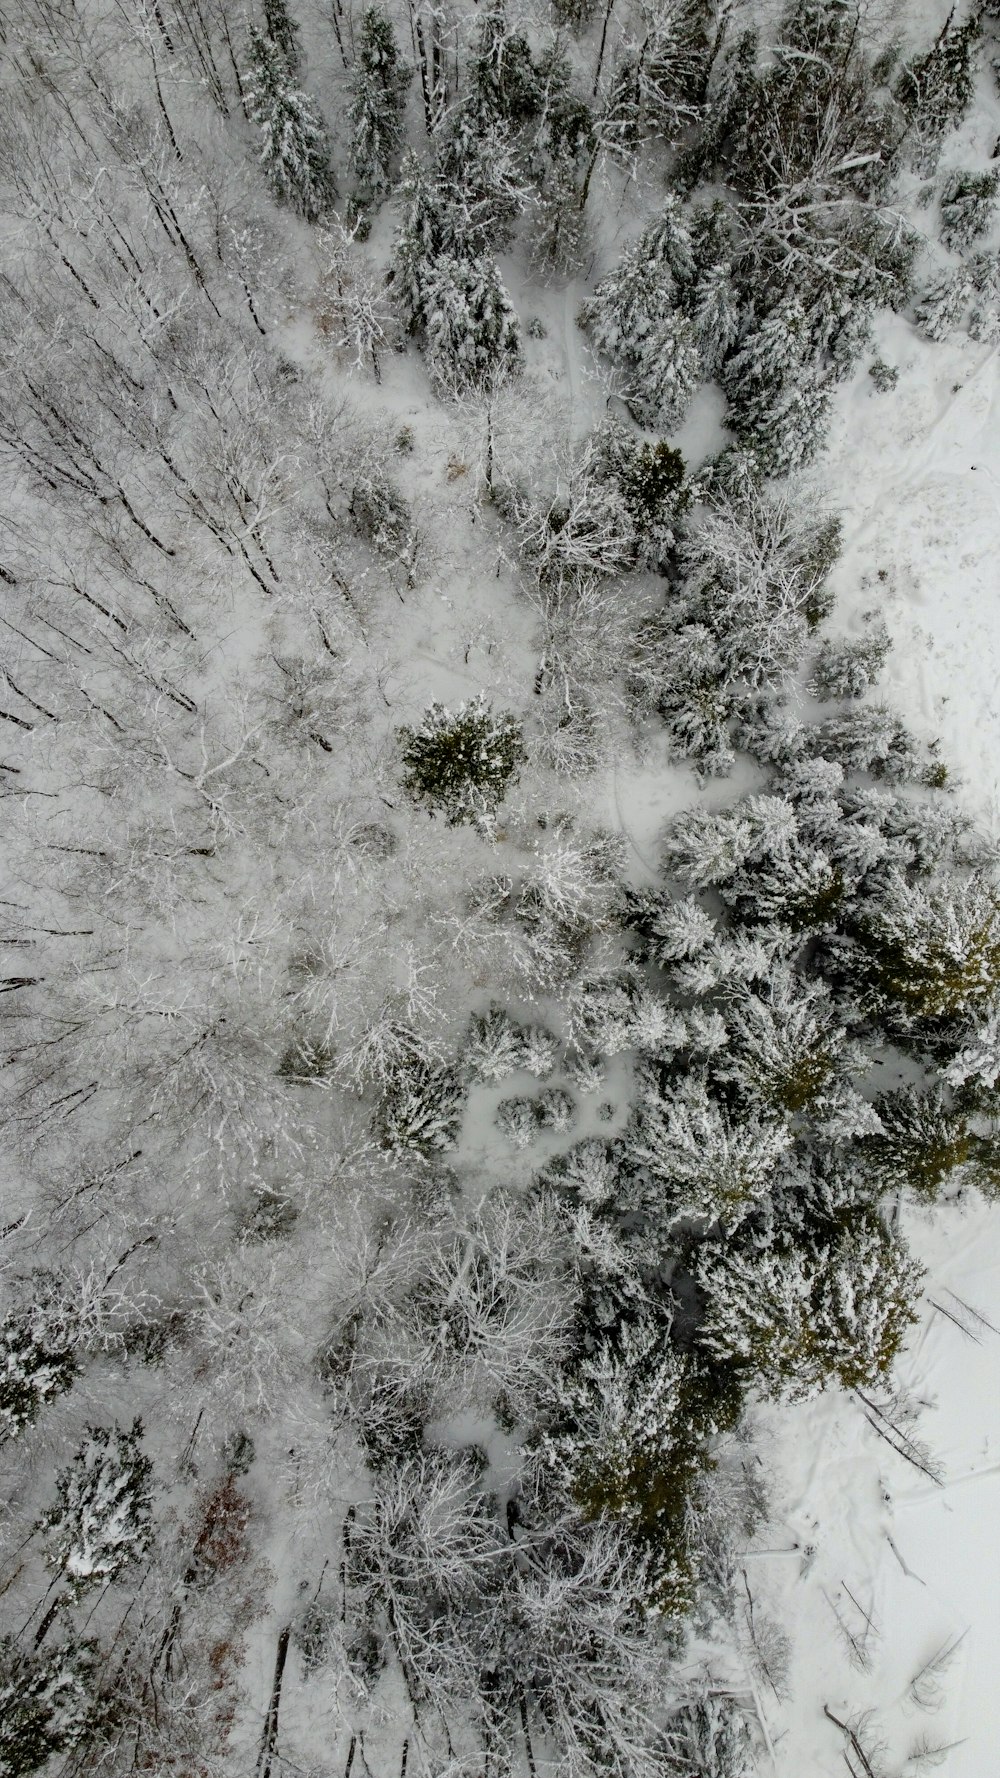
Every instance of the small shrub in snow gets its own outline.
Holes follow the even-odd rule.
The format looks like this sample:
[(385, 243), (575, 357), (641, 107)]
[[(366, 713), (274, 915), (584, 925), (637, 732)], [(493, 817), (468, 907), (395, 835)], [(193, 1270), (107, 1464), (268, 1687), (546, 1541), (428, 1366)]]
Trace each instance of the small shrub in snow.
[(415, 800), (424, 803), (432, 813), (442, 811), (450, 825), (485, 819), (496, 811), (525, 756), (520, 722), (510, 713), (495, 714), (482, 693), (452, 711), (437, 703), (430, 705), (418, 726), (399, 729), (405, 787)]
[(859, 698), (878, 681), (891, 647), (889, 635), (884, 625), (879, 623), (870, 627), (864, 636), (855, 640), (845, 639), (841, 641), (826, 638), (821, 645), (810, 680), (810, 691), (819, 700)]
[(876, 358), (869, 368), (869, 374), (877, 390), (881, 393), (890, 392), (898, 383), (900, 373), (898, 367), (890, 364), (880, 358)]

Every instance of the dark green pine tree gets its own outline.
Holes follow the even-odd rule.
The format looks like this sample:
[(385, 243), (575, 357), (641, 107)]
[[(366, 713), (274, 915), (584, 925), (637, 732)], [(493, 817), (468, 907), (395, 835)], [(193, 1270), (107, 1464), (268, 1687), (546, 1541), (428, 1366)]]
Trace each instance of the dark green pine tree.
[(53, 1326), (46, 1326), (44, 1317), (33, 1316), (28, 1311), (10, 1309), (0, 1322), (0, 1443), (33, 1423), (45, 1402), (70, 1387), (78, 1369), (74, 1354), (63, 1333)]
[(534, 64), (527, 38), (520, 32), (511, 30), (506, 15), (505, 0), (491, 0), (483, 17), (471, 70), (474, 89), (480, 103), (488, 115), (502, 118), (514, 128), (530, 120), (540, 110), (544, 89), (544, 77)]
[(909, 148), (918, 166), (926, 171), (934, 167), (943, 137), (961, 122), (973, 97), (977, 57), (982, 37), (982, 12), (977, 7), (964, 25), (955, 25), (954, 6), (930, 50), (904, 65), (896, 83), (894, 95), (906, 120), (900, 146)]
[(282, 50), (268, 37), (250, 28), (249, 36), (251, 61), (247, 79), (247, 95), (252, 121), (259, 127), (261, 139), (260, 160), (278, 199), (289, 204), (308, 221), (315, 221), (329, 209), (336, 195), (327, 134), (314, 102), (298, 85)]
[[(72, 1598), (79, 1599), (90, 1589), (114, 1581), (124, 1569), (144, 1555), (152, 1542), (151, 1501), (152, 1465), (141, 1449), (142, 1423), (137, 1419), (129, 1429), (90, 1427), (71, 1464), (57, 1475), (57, 1498), (38, 1523), (44, 1535), (46, 1564), (65, 1582)], [(38, 1634), (38, 1641), (55, 1611), (54, 1605)]]
[(300, 70), (301, 54), (299, 43), (299, 27), (290, 15), (285, 0), (263, 0), (264, 20), (264, 31), (269, 40), (280, 50), (291, 74), (297, 76)]
[(390, 188), (392, 167), (402, 145), (405, 95), (413, 70), (401, 59), (390, 19), (381, 6), (368, 5), (361, 19), (348, 120), (351, 133), (350, 165), (366, 202), (381, 198)]
[(29, 1655), (10, 1638), (0, 1639), (0, 1778), (29, 1778), (48, 1764), (49, 1760), (78, 1746), (86, 1732), (92, 1713), (87, 1680), (92, 1651), (85, 1645), (74, 1650), (65, 1646)]
[(517, 370), (521, 362), (519, 322), (494, 261), (488, 255), (464, 260), (443, 256), (433, 267), (425, 292), (425, 322), (428, 366), (436, 382), (447, 392), (487, 392), (496, 387), (504, 373)]

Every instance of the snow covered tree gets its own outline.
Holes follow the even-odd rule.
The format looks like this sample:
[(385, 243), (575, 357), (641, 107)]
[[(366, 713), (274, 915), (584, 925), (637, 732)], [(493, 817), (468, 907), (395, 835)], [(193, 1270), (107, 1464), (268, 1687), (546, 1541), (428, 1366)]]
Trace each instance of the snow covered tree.
[(879, 895), (862, 905), (854, 927), (860, 977), (877, 1008), (904, 1028), (946, 1027), (992, 1003), (1000, 983), (1000, 891), (982, 874), (929, 886), (908, 881), (898, 868), (888, 874)]
[(503, 1099), (498, 1105), (494, 1120), (495, 1125), (513, 1149), (520, 1151), (532, 1145), (539, 1135), (541, 1124), (539, 1103), (535, 1100), (524, 1095)]
[(772, 1190), (793, 1141), (783, 1121), (768, 1116), (762, 1105), (758, 1113), (747, 1112), (732, 1121), (695, 1076), (687, 1076), (672, 1093), (657, 1093), (651, 1082), (643, 1089), (635, 1116), (625, 1138), (630, 1164), (645, 1171), (651, 1181), (647, 1200), (653, 1217), (665, 1224), (693, 1217), (709, 1224), (721, 1220), (731, 1230), (754, 1208), (755, 1201)]
[(471, 70), (476, 96), (485, 114), (502, 118), (515, 129), (524, 124), (537, 113), (542, 97), (542, 81), (534, 62), (528, 40), (524, 33), (511, 28), (506, 15), (505, 0), (489, 0), (480, 24)]
[(355, 64), (351, 75), (351, 97), (347, 119), (351, 135), (350, 164), (364, 202), (380, 199), (390, 188), (393, 165), (403, 142), (403, 109), (412, 71), (401, 59), (391, 20), (382, 7), (370, 4), (364, 11), (358, 32)]
[(864, 1142), (864, 1154), (887, 1189), (913, 1191), (920, 1197), (934, 1202), (941, 1188), (957, 1169), (964, 1169), (972, 1179), (977, 1144), (966, 1113), (948, 1099), (938, 1086), (921, 1091), (911, 1086), (878, 1099), (876, 1109), (881, 1128)]
[(301, 57), (299, 42), (299, 27), (290, 14), (286, 0), (263, 0), (264, 22), (264, 33), (273, 45), (280, 51), (291, 75), (298, 76)]
[(474, 699), (460, 704), (454, 712), (437, 703), (430, 705), (419, 725), (398, 730), (406, 789), (432, 813), (442, 812), (450, 825), (488, 819), (495, 813), (524, 758), (521, 723), (509, 713), (495, 715), (482, 692)]
[(941, 197), (941, 240), (948, 249), (960, 250), (972, 244), (990, 229), (995, 214), (997, 194), (1000, 187), (1000, 172), (994, 171), (981, 173), (956, 171), (946, 180)]
[(635, 533), (638, 557), (652, 567), (663, 566), (674, 547), (681, 520), (692, 500), (683, 455), (662, 440), (655, 443), (639, 439), (625, 426), (612, 419), (595, 436), (595, 468), (599, 476), (611, 480), (620, 494)]
[(744, 1371), (750, 1383), (778, 1396), (805, 1397), (838, 1380), (844, 1388), (876, 1385), (887, 1374), (908, 1328), (915, 1319), (914, 1300), (923, 1272), (897, 1238), (892, 1237), (874, 1212), (858, 1210), (809, 1231), (786, 1223), (778, 1233), (765, 1222), (763, 1231), (740, 1243), (705, 1241), (697, 1254), (695, 1277), (705, 1300), (705, 1312), (698, 1329), (698, 1341), (717, 1358)]
[(522, 1067), (523, 1037), (522, 1030), (510, 1017), (502, 1005), (494, 1003), (486, 1014), (474, 1014), (469, 1032), (463, 1046), (463, 1062), (475, 1078), (488, 1085), (497, 1084)]
[(671, 1778), (755, 1778), (758, 1769), (754, 1756), (751, 1734), (745, 1717), (736, 1702), (724, 1692), (706, 1688), (686, 1701), (667, 1723), (668, 1748), (665, 1769)]
[(441, 255), (429, 269), (423, 285), (423, 317), (429, 373), (439, 388), (450, 393), (488, 392), (521, 364), (520, 323), (494, 262), (490, 258), (464, 259)]
[(78, 1369), (77, 1359), (65, 1328), (45, 1314), (45, 1305), (37, 1303), (8, 1309), (0, 1322), (0, 1444), (34, 1422), (43, 1404), (71, 1386)]
[(307, 221), (315, 221), (329, 209), (336, 193), (330, 157), (330, 143), (315, 103), (299, 86), (281, 50), (271, 40), (251, 27), (249, 35), (251, 60), (247, 76), (247, 99), (252, 120), (259, 128), (261, 142), (260, 161), (277, 198), (292, 205)]
[(676, 199), (671, 199), (663, 213), (626, 251), (618, 265), (600, 282), (585, 313), (595, 345), (612, 359), (622, 378), (622, 393), (636, 421), (643, 426), (670, 431), (681, 422), (703, 372), (692, 325), (679, 306), (681, 288), (692, 280), (694, 269), (691, 238)]
[(560, 149), (553, 154), (541, 180), (530, 215), (530, 234), (532, 261), (539, 271), (560, 278), (568, 277), (579, 270), (586, 237), (576, 157), (570, 149)]
[(780, 475), (796, 469), (816, 454), (824, 441), (831, 394), (830, 380), (822, 375), (813, 358), (808, 314), (798, 294), (783, 298), (744, 339), (739, 348), (725, 363), (722, 382), (733, 411), (734, 426), (741, 444), (755, 456), (765, 474)]
[(961, 122), (973, 97), (975, 75), (982, 34), (981, 10), (977, 7), (965, 24), (956, 23), (954, 5), (935, 41), (928, 51), (905, 64), (894, 85), (894, 96), (905, 121), (902, 138), (920, 169), (927, 171), (935, 165), (943, 137)]
[(663, 1689), (663, 1648), (637, 1599), (643, 1580), (630, 1530), (608, 1518), (591, 1521), (569, 1507), (543, 1471), (535, 1488), (518, 1497), (518, 1542), (524, 1542), (529, 1558), (504, 1571), (503, 1610), (479, 1621), (479, 1646), (484, 1695), (495, 1735), (523, 1740), (523, 1726), (557, 1746), (562, 1767), (576, 1778), (652, 1778), (660, 1768), (659, 1749), (650, 1743), (649, 1722)]
[(875, 777), (897, 781), (916, 778), (920, 773), (920, 760), (915, 741), (897, 711), (882, 703), (872, 703), (829, 719), (820, 726), (819, 739), (823, 752), (849, 769), (869, 772)]
[(508, 245), (514, 224), (528, 201), (528, 188), (510, 132), (504, 121), (485, 118), (473, 102), (457, 107), (437, 140), (433, 163), (433, 176), (444, 211), (443, 250), (461, 257), (473, 257)]
[(29, 1778), (46, 1767), (51, 1759), (80, 1745), (95, 1714), (88, 1684), (94, 1655), (90, 1645), (66, 1646), (28, 1653), (11, 1638), (0, 1638), (0, 1778)]
[(885, 624), (878, 620), (860, 638), (836, 640), (827, 637), (821, 644), (810, 679), (809, 688), (813, 695), (822, 701), (862, 697), (878, 680), (892, 645)]
[(464, 1096), (457, 1071), (444, 1065), (414, 1057), (393, 1067), (385, 1082), (376, 1120), (377, 1133), (382, 1146), (393, 1155), (415, 1154), (427, 1157), (452, 1149), (456, 1143), (463, 1113)]
[(57, 1475), (57, 1499), (38, 1523), (44, 1538), (46, 1564), (65, 1582), (72, 1598), (78, 1599), (91, 1588), (111, 1582), (149, 1550), (153, 1539), (151, 1511), (152, 1465), (141, 1449), (142, 1422), (136, 1419), (130, 1429), (91, 1427), (70, 1466)]
[(355, 1516), (345, 1559), (345, 1580), (354, 1621), (366, 1622), (375, 1636), (398, 1658), (412, 1697), (430, 1699), (439, 1705), (475, 1697), (477, 1688), (469, 1616), (477, 1596), (490, 1600), (492, 1567), (503, 1560), (505, 1537), (476, 1487), (476, 1476), (470, 1464), (443, 1451), (398, 1457), (375, 1476), (371, 1499)]
[(770, 1114), (800, 1114), (828, 1089), (841, 1064), (845, 1035), (825, 984), (801, 981), (787, 968), (777, 967), (768, 981), (755, 992), (735, 992), (726, 1009), (729, 1044), (714, 1066), (714, 1079), (737, 1086), (751, 1104), (758, 1103)]

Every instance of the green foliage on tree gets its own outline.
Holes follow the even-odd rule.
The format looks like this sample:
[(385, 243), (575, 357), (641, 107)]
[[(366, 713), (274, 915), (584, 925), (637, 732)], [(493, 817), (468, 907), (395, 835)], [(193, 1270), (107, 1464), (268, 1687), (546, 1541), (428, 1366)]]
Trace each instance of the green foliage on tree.
[(916, 1319), (915, 1302), (922, 1271), (874, 1212), (862, 1206), (804, 1223), (766, 1221), (740, 1242), (706, 1241), (697, 1254), (695, 1275), (706, 1304), (698, 1329), (698, 1343), (716, 1359), (741, 1371), (749, 1384), (777, 1397), (804, 1398), (835, 1382), (848, 1389), (875, 1386), (887, 1376), (908, 1328)]
[(291, 74), (298, 75), (301, 56), (299, 41), (299, 26), (290, 14), (286, 0), (263, 0), (264, 22), (264, 32), (268, 39), (280, 51)]
[(92, 1588), (116, 1580), (122, 1572), (146, 1553), (152, 1542), (152, 1464), (141, 1448), (142, 1422), (137, 1418), (130, 1428), (92, 1426), (69, 1467), (57, 1474), (57, 1498), (38, 1523), (44, 1542), (46, 1565), (65, 1582), (71, 1597), (77, 1600)]
[(27, 1653), (10, 1638), (0, 1638), (0, 1778), (27, 1778), (43, 1769), (57, 1755), (69, 1752), (85, 1738), (93, 1713), (89, 1685), (93, 1654), (90, 1644), (54, 1647), (42, 1652)]
[(860, 976), (877, 1007), (903, 1026), (944, 1027), (994, 1000), (1000, 986), (1000, 890), (982, 873), (932, 887), (910, 882), (897, 870), (888, 879), (882, 894), (859, 909), (853, 933), (860, 953)]
[(295, 76), (278, 44), (250, 27), (250, 65), (247, 75), (247, 103), (260, 135), (260, 162), (278, 199), (289, 204), (308, 221), (315, 222), (328, 211), (336, 195), (328, 136), (313, 100), (298, 86)]
[(411, 796), (433, 813), (442, 812), (450, 826), (489, 818), (496, 812), (525, 757), (520, 721), (509, 713), (495, 714), (482, 693), (451, 711), (438, 703), (431, 704), (417, 727), (404, 726), (398, 733), (404, 771), (404, 784)]
[(390, 189), (393, 165), (403, 143), (403, 108), (412, 70), (401, 58), (390, 17), (379, 5), (368, 5), (362, 16), (357, 39), (356, 59), (351, 78), (351, 100), (347, 115), (351, 136), (350, 165), (365, 201), (380, 198)]
[(0, 1323), (0, 1439), (14, 1436), (34, 1421), (45, 1403), (71, 1386), (78, 1369), (76, 1357), (65, 1330), (44, 1313), (44, 1302), (8, 1309)]

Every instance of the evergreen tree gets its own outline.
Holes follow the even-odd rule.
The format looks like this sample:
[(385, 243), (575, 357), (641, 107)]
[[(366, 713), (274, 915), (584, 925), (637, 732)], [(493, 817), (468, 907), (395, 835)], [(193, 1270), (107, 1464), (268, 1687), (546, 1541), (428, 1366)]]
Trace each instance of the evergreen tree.
[(89, 1691), (92, 1650), (85, 1644), (74, 1649), (66, 1646), (29, 1654), (7, 1637), (0, 1639), (0, 1778), (31, 1778), (55, 1756), (72, 1750), (84, 1739), (93, 1714)]
[(451, 393), (490, 391), (504, 375), (521, 367), (520, 325), (495, 263), (490, 258), (458, 259), (443, 254), (429, 269), (423, 289), (423, 312), (428, 368), (438, 387)]
[(866, 771), (876, 777), (899, 781), (917, 777), (920, 771), (920, 758), (913, 738), (899, 714), (888, 705), (870, 704), (829, 719), (820, 726), (818, 736), (823, 752), (830, 758), (855, 771)]
[(942, 30), (928, 51), (906, 64), (896, 82), (893, 94), (906, 121), (903, 136), (918, 166), (929, 171), (935, 165), (943, 137), (961, 122), (973, 97), (975, 74), (982, 33), (982, 12), (978, 7), (964, 24), (956, 23), (954, 5)]
[(854, 929), (860, 978), (879, 1009), (904, 1027), (946, 1027), (986, 1008), (994, 1000), (1000, 980), (1000, 892), (983, 874), (931, 886), (909, 882), (899, 869), (887, 874), (878, 896), (863, 904)]
[(725, 364), (722, 382), (733, 411), (734, 426), (741, 444), (753, 454), (765, 474), (785, 474), (809, 460), (823, 446), (831, 396), (830, 382), (820, 375), (813, 358), (809, 321), (800, 296), (793, 294), (777, 303)]
[(285, 0), (263, 0), (265, 35), (281, 54), (291, 75), (297, 77), (300, 67), (299, 25), (292, 19)]
[(260, 160), (278, 200), (291, 204), (307, 221), (315, 221), (328, 210), (336, 194), (330, 159), (330, 143), (316, 107), (310, 97), (299, 88), (281, 50), (271, 40), (250, 27), (251, 64), (247, 78), (247, 98), (252, 119), (259, 129), (261, 140)]
[(393, 1068), (385, 1084), (376, 1122), (377, 1131), (383, 1147), (393, 1155), (421, 1155), (427, 1158), (455, 1147), (461, 1123), (464, 1097), (458, 1073), (449, 1067), (414, 1057)]
[(542, 99), (543, 83), (532, 57), (528, 40), (522, 32), (511, 30), (506, 15), (505, 0), (489, 0), (480, 28), (471, 67), (472, 80), (477, 100), (487, 115), (502, 118), (515, 130), (536, 115)]
[(688, 1701), (668, 1721), (669, 1750), (666, 1769), (670, 1778), (755, 1778), (758, 1770), (754, 1757), (752, 1738), (746, 1721), (735, 1701), (719, 1691), (708, 1689)]
[(55, 1396), (70, 1387), (77, 1373), (77, 1361), (65, 1330), (46, 1316), (43, 1304), (30, 1307), (8, 1309), (0, 1323), (0, 1444), (6, 1437), (13, 1437), (35, 1420), (42, 1406)]
[(514, 223), (527, 203), (528, 189), (508, 125), (501, 119), (485, 118), (473, 102), (458, 106), (438, 140), (434, 158), (434, 178), (446, 215), (445, 249), (465, 258), (509, 245)]
[(570, 149), (560, 149), (554, 153), (540, 178), (539, 186), (531, 213), (531, 247), (533, 263), (540, 271), (551, 273), (558, 277), (567, 277), (578, 271), (585, 238), (585, 226), (576, 157)]
[(1000, 186), (1000, 172), (954, 172), (946, 181), (941, 198), (941, 240), (948, 249), (958, 250), (967, 247), (989, 230), (995, 214), (997, 193)]
[(622, 393), (637, 423), (669, 431), (681, 422), (703, 372), (692, 325), (678, 305), (682, 289), (689, 284), (695, 271), (690, 236), (675, 200), (671, 200), (661, 218), (647, 228), (625, 253), (618, 265), (598, 286), (586, 314), (595, 344), (611, 358), (622, 374)]
[(76, 1600), (92, 1587), (114, 1581), (128, 1566), (146, 1553), (152, 1542), (151, 1500), (152, 1464), (141, 1450), (142, 1424), (137, 1418), (130, 1429), (91, 1427), (70, 1466), (57, 1475), (57, 1499), (38, 1523), (44, 1535), (46, 1564), (66, 1582), (71, 1596)]
[[(524, 205), (526, 190), (504, 125), (491, 122), (480, 128), (474, 111), (463, 106), (439, 141), (432, 161), (423, 164), (412, 152), (404, 158), (401, 184), (402, 212), (389, 279), (413, 332), (427, 327), (431, 312), (431, 294), (456, 315), (457, 339), (468, 340), (468, 326), (461, 326), (461, 309), (473, 300), (483, 303), (481, 321), (488, 331), (492, 321), (496, 339), (502, 342), (501, 357), (510, 356), (512, 336), (505, 292), (489, 256), (506, 239), (511, 223)], [(442, 273), (443, 258), (463, 265), (461, 272)], [(446, 362), (449, 353), (443, 347), (440, 362)]]
[(525, 756), (520, 722), (508, 713), (494, 714), (483, 693), (452, 711), (437, 703), (430, 705), (418, 726), (399, 729), (405, 788), (432, 813), (444, 812), (449, 825), (486, 818), (496, 811)]
[(837, 1221), (818, 1228), (795, 1227), (794, 1213), (777, 1228), (777, 1214), (742, 1243), (704, 1242), (696, 1261), (696, 1279), (705, 1299), (705, 1313), (698, 1330), (699, 1343), (718, 1359), (743, 1371), (749, 1382), (776, 1396), (805, 1397), (838, 1380), (844, 1388), (876, 1386), (887, 1374), (909, 1325), (916, 1319), (913, 1303), (922, 1271), (873, 1212), (840, 1213)]
[(668, 1223), (691, 1217), (710, 1223), (720, 1220), (732, 1229), (751, 1211), (756, 1200), (773, 1188), (781, 1165), (791, 1146), (791, 1136), (783, 1123), (761, 1112), (744, 1114), (732, 1122), (694, 1074), (689, 1076), (674, 1090), (663, 1096), (650, 1084), (643, 1093), (626, 1141), (630, 1164), (645, 1169), (653, 1186), (648, 1199), (654, 1218)]
[(348, 123), (351, 134), (350, 165), (366, 201), (381, 198), (390, 188), (392, 167), (403, 141), (403, 107), (412, 71), (401, 59), (389, 15), (378, 5), (369, 5), (363, 13), (358, 35), (356, 59), (352, 75)]
[(500, 1004), (494, 1003), (486, 1015), (474, 1014), (463, 1050), (463, 1062), (475, 1078), (488, 1085), (497, 1084), (522, 1067), (523, 1032)]
[(891, 647), (889, 635), (883, 623), (877, 622), (859, 639), (823, 640), (808, 684), (812, 695), (821, 700), (848, 699), (860, 698), (877, 683)]

